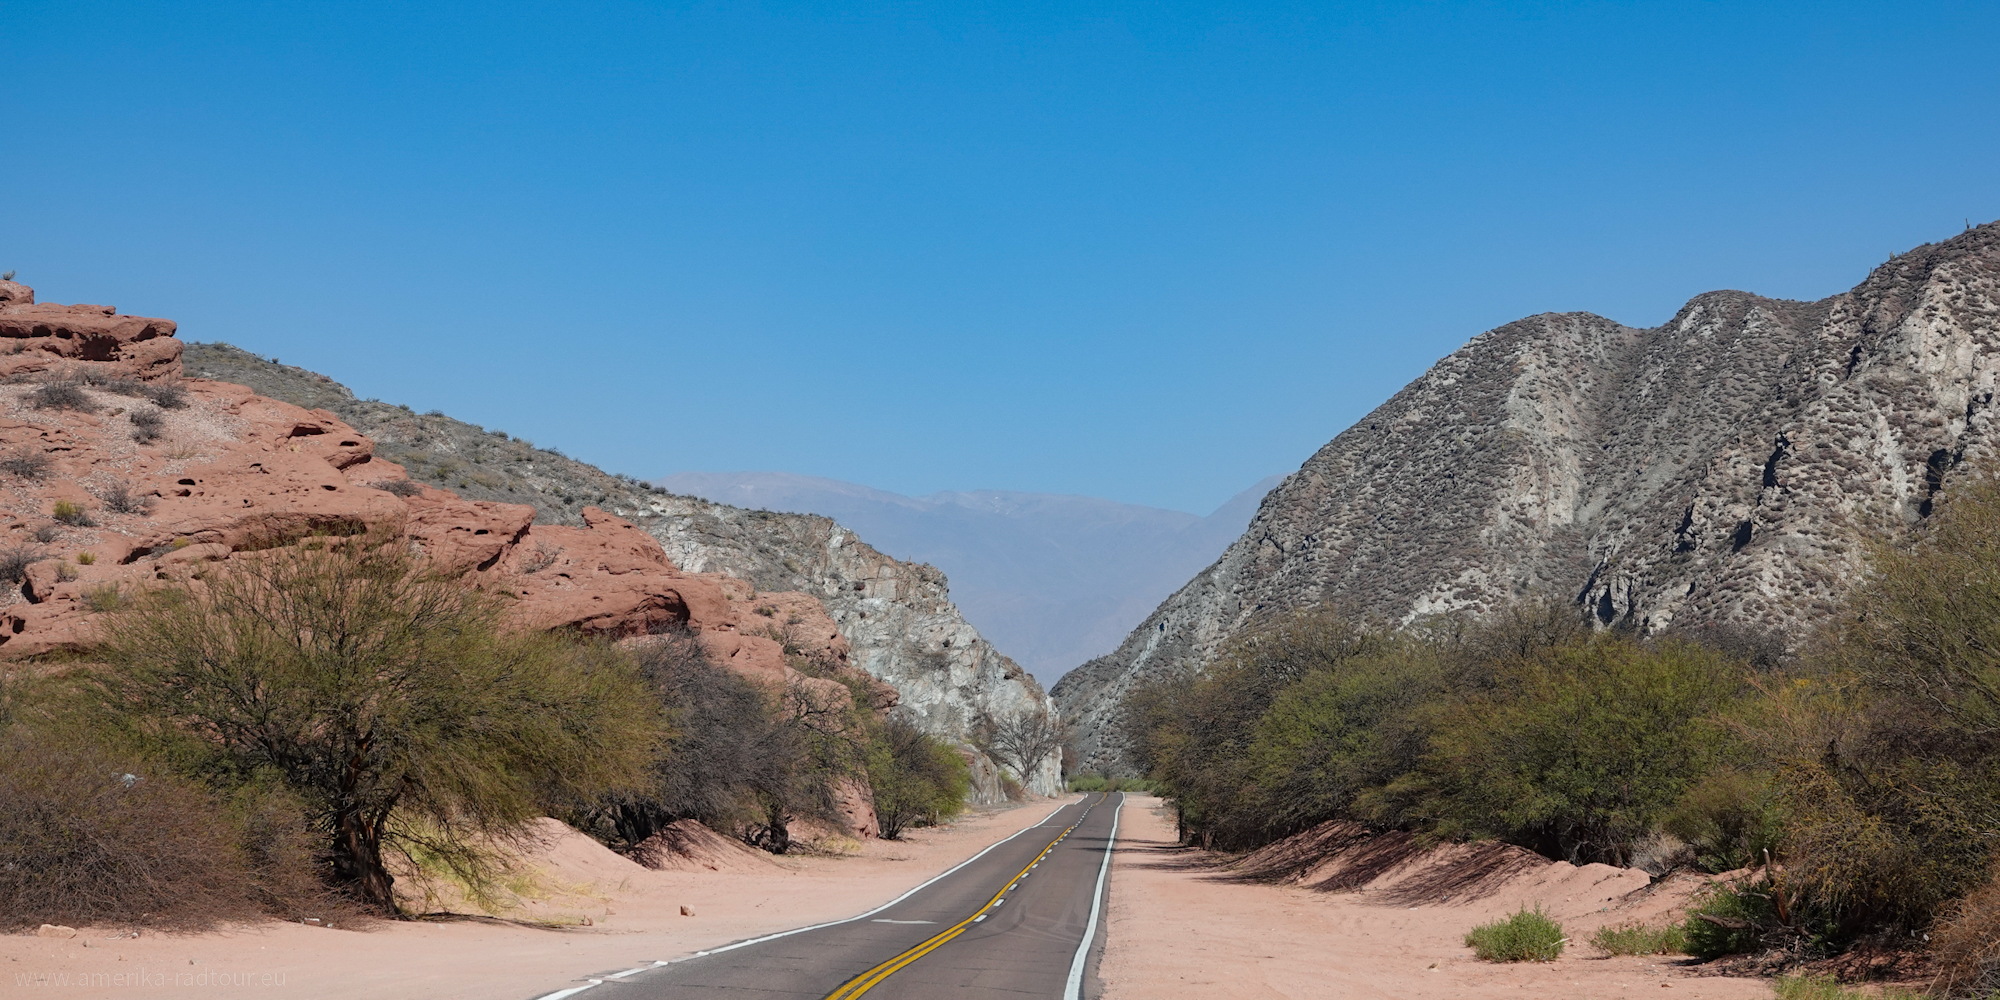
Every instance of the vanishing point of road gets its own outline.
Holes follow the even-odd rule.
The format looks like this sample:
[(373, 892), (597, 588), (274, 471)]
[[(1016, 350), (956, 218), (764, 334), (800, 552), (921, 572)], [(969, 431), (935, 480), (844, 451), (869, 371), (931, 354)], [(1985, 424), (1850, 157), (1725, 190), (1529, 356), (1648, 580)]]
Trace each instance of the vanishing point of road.
[(616, 984), (615, 995), (626, 1000), (757, 998), (773, 1000), (1022, 1000), (1026, 998), (1077, 1000), (1094, 995), (1095, 962), (1103, 947), (1105, 886), (1123, 794), (1087, 795), (882, 907), (848, 919), (756, 938), (673, 961), (589, 977), (588, 983), (538, 999), (563, 1000), (600, 985)]

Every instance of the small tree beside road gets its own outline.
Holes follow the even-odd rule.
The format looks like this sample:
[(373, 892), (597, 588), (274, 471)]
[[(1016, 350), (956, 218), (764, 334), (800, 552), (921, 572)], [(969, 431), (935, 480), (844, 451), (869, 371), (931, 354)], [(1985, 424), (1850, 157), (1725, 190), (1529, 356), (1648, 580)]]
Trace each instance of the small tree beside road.
[(981, 713), (975, 720), (968, 738), (972, 745), (1004, 767), (1012, 769), (1025, 786), (1048, 758), (1058, 756), (1071, 737), (1070, 726), (1044, 706), (1003, 716)]
[(417, 853), (469, 880), (483, 880), (491, 842), (518, 836), (555, 801), (588, 800), (641, 782), (663, 736), (658, 702), (649, 697), (628, 657), (614, 647), (503, 627), (499, 600), (430, 570), (402, 546), (357, 538), (313, 539), (239, 560), (194, 579), (144, 593), (107, 617), (100, 696), (135, 734), (188, 771), (222, 787), (274, 776), (303, 801), (327, 851), (330, 881), (387, 914), (399, 914), (389, 859)]

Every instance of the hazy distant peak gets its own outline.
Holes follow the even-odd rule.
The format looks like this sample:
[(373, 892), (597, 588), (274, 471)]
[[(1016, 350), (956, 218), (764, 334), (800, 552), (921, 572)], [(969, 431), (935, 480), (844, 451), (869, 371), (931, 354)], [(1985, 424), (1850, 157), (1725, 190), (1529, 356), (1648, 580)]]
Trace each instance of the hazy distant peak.
[(741, 507), (796, 513), (821, 513), (799, 505), (804, 499), (836, 496), (872, 502), (917, 507), (925, 506), (919, 499), (840, 480), (778, 471), (735, 471), (731, 472), (681, 472), (655, 479), (651, 483), (676, 494), (696, 496)]
[(791, 473), (753, 472), (682, 472), (654, 480), (669, 491), (736, 506), (826, 516), (854, 530), (885, 554), (936, 565), (951, 578), (953, 600), (982, 632), (1045, 682), (1110, 649), (1184, 578), (1212, 562), (1247, 525), (1264, 495), (1284, 477), (1274, 476), (1231, 498), (1208, 516), (1086, 496), (999, 490), (943, 491), (915, 498), (848, 482)]

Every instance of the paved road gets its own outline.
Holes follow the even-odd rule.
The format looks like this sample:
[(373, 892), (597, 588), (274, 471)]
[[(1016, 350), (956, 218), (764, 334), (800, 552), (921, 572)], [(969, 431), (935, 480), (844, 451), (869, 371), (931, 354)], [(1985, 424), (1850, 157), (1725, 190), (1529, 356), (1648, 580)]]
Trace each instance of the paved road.
[[(1122, 794), (1092, 794), (1059, 809), (1040, 824), (995, 845), (968, 863), (885, 907), (853, 919), (781, 935), (618, 976), (610, 989), (592, 991), (630, 1000), (665, 998), (755, 998), (767, 1000), (985, 1000), (1065, 997), (1083, 938), (1092, 914)], [(1092, 968), (1105, 931), (1100, 917), (1087, 955)], [(590, 994), (577, 1000), (603, 1000)]]

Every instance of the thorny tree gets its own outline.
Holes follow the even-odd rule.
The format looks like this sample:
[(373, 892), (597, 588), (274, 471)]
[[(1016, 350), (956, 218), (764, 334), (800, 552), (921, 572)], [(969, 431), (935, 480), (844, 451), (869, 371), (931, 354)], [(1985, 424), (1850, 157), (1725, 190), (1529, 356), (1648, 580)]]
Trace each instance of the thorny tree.
[(387, 857), (418, 851), (471, 880), (483, 879), (486, 842), (519, 834), (555, 799), (587, 799), (639, 782), (661, 734), (657, 702), (648, 697), (628, 659), (614, 648), (502, 628), (496, 600), (429, 570), (402, 546), (320, 538), (240, 559), (199, 579), (142, 595), (108, 618), (103, 696), (138, 728), (196, 770), (226, 781), (273, 773), (309, 804), (328, 848), (331, 880), (387, 913), (398, 913)]

